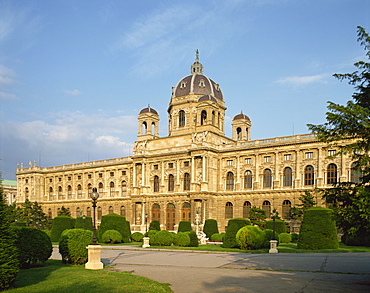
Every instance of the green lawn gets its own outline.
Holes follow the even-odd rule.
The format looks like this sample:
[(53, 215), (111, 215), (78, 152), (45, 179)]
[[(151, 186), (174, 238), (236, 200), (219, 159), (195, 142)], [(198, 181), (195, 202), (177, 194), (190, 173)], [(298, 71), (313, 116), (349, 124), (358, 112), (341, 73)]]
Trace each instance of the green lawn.
[(19, 275), (15, 284), (15, 288), (8, 291), (13, 293), (62, 293), (66, 292), (70, 293), (75, 292), (83, 293), (102, 292), (118, 292), (139, 293), (148, 292), (146, 293), (172, 292), (168, 284), (164, 284), (151, 280), (147, 278), (133, 275), (127, 272), (117, 272), (98, 270), (88, 270), (81, 266), (64, 265), (61, 261), (55, 260), (48, 260), (45, 266), (21, 270)]

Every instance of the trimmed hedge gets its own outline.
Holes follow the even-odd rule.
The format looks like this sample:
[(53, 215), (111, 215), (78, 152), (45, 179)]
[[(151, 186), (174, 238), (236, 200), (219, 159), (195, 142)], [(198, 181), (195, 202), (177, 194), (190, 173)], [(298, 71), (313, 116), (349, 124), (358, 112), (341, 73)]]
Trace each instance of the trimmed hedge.
[(275, 231), (275, 234), (273, 234), (273, 230), (269, 229), (265, 229), (267, 230), (263, 230), (264, 234), (265, 234), (264, 238), (264, 242), (263, 243), (262, 248), (270, 248), (270, 240), (277, 240), (277, 247), (279, 244), (279, 236)]
[(74, 222), (72, 218), (68, 216), (58, 216), (54, 218), (53, 221), (51, 232), (51, 241), (54, 242), (58, 242), (61, 236), (63, 231), (69, 229), (73, 229), (74, 227)]
[(189, 243), (188, 247), (198, 247), (199, 245), (199, 243), (197, 235), (195, 231), (190, 231), (186, 232), (188, 235), (190, 239), (190, 243)]
[[(77, 217), (76, 219), (75, 226), (73, 226), (77, 229), (84, 229), (92, 231), (93, 230), (93, 226), (92, 217), (87, 216), (82, 216), (84, 217)], [(83, 218), (85, 217), (85, 219)]]
[(279, 239), (280, 243), (290, 243), (292, 240), (292, 235), (287, 233), (283, 233), (279, 234)]
[(192, 229), (190, 221), (188, 221), (182, 220), (184, 221), (180, 221), (179, 224), (178, 228), (178, 232), (183, 232), (192, 231)]
[(173, 241), (173, 237), (172, 235), (169, 231), (165, 230), (161, 230), (154, 234), (153, 241), (152, 240), (153, 245), (162, 246), (169, 246), (171, 245)]
[(299, 249), (315, 250), (320, 249), (336, 249), (339, 247), (336, 230), (335, 222), (333, 218), (333, 212), (331, 209), (319, 207), (314, 207), (305, 211), (300, 231), (297, 247)]
[(119, 231), (113, 230), (106, 230), (102, 236), (102, 242), (107, 243), (111, 243), (111, 244), (115, 243), (119, 243), (122, 242), (122, 236)]
[(225, 235), (225, 233), (214, 233), (213, 235), (212, 233), (211, 240), (214, 241), (223, 241), (223, 239)]
[(292, 239), (291, 242), (293, 243), (297, 243), (299, 238), (299, 234), (295, 233), (290, 234), (292, 235)]
[(19, 262), (21, 267), (28, 268), (38, 263), (43, 263), (48, 260), (52, 253), (52, 244), (50, 239), (48, 235), (43, 231), (27, 227), (13, 227), (14, 231), (16, 235), (16, 239), (15, 244), (19, 251)]
[(241, 249), (249, 250), (253, 250), (261, 248), (264, 242), (265, 238), (265, 233), (259, 228), (255, 226), (249, 225), (243, 227), (237, 232), (236, 237), (236, 242)]
[(59, 241), (59, 252), (62, 256), (63, 263), (82, 264), (86, 264), (88, 256), (88, 250), (85, 248), (92, 243), (93, 232), (88, 230), (82, 229), (70, 229), (64, 232)]
[(158, 220), (154, 220), (150, 223), (149, 228), (149, 230), (155, 230), (159, 231), (161, 230), (160, 227), (160, 222)]
[(141, 242), (144, 237), (143, 233), (139, 232), (135, 232), (131, 234), (131, 239), (136, 242)]
[[(275, 232), (277, 232), (277, 234), (286, 233), (287, 231), (286, 223), (282, 220), (280, 219), (276, 219), (275, 222)], [(274, 230), (273, 226), (274, 226), (273, 220), (268, 220), (270, 221), (266, 221), (265, 225), (265, 229), (269, 229)]]
[(218, 233), (219, 233), (218, 227), (217, 220), (213, 219), (207, 219), (205, 222), (203, 229), (203, 231), (206, 235), (207, 238), (211, 239), (212, 235)]
[(173, 244), (177, 246), (184, 247), (188, 246), (190, 243), (190, 237), (187, 232), (178, 232), (173, 238)]
[(236, 235), (239, 230), (240, 229), (245, 226), (250, 225), (251, 223), (248, 219), (240, 218), (233, 218), (235, 219), (230, 219), (228, 222), (228, 227), (227, 225), (226, 233), (223, 239), (223, 247), (226, 248), (235, 248), (239, 246), (236, 242)]
[(364, 231), (359, 231), (355, 234), (351, 234), (345, 233), (341, 236), (341, 242), (349, 246), (365, 246), (370, 247), (370, 235), (368, 232)]
[(113, 213), (106, 215), (102, 216), (101, 223), (98, 233), (98, 238), (100, 243), (102, 240), (102, 235), (108, 230), (115, 230), (119, 232), (122, 236), (124, 244), (125, 243), (130, 242), (131, 233), (129, 221), (126, 221), (125, 217), (114, 213)]

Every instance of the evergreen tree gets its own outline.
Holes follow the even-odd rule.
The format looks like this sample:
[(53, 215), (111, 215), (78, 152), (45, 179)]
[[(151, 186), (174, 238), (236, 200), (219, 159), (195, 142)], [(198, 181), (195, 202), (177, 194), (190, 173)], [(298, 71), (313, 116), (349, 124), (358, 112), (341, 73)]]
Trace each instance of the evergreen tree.
[(255, 206), (253, 206), (250, 211), (249, 216), (250, 222), (251, 220), (252, 225), (256, 225), (260, 227), (261, 228), (263, 228), (265, 223), (266, 217), (266, 211)]
[[(357, 163), (358, 172), (362, 174), (360, 182), (346, 182), (336, 183), (333, 188), (325, 190), (323, 198), (335, 212), (337, 224), (348, 238), (356, 239), (356, 244), (361, 244), (370, 245), (370, 187), (368, 183), (370, 182), (370, 63), (368, 59), (368, 62), (362, 61), (357, 62), (353, 65), (358, 69), (352, 73), (340, 74), (334, 74), (334, 77), (342, 81), (347, 80), (349, 84), (354, 86), (356, 91), (352, 96), (352, 100), (348, 101), (346, 105), (341, 105), (329, 102), (326, 118), (327, 122), (321, 125), (308, 125), (309, 129), (318, 136), (319, 140), (326, 142), (330, 145), (336, 145), (339, 141), (340, 151), (336, 155), (349, 154), (353, 160)], [(370, 37), (363, 27), (358, 27), (357, 36), (360, 43), (365, 49), (367, 58), (370, 59)], [(345, 146), (342, 145), (342, 141), (346, 142)]]
[[(307, 190), (303, 193), (305, 194), (300, 195), (299, 199), (301, 202), (301, 204), (297, 204), (297, 206), (291, 208), (291, 214), (293, 219), (295, 219), (302, 220), (304, 212), (308, 209), (315, 206), (317, 204), (315, 200), (315, 197), (310, 190)], [(317, 193), (320, 191), (316, 190), (314, 191)]]
[(58, 212), (58, 216), (69, 216), (70, 218), (71, 214), (69, 209), (64, 207), (63, 205)]
[(43, 212), (42, 208), (36, 201), (32, 202), (27, 199), (26, 199), (24, 203), (21, 204), (21, 208), (19, 208), (17, 212), (19, 220), (25, 223), (27, 227), (30, 227), (43, 230), (44, 229), (50, 228), (50, 225), (49, 220), (45, 213)]
[(0, 185), (0, 290), (4, 290), (10, 288), (14, 282), (17, 275), (19, 271), (18, 251), (15, 245), (15, 236), (10, 227), (10, 224), (8, 211), (8, 207), (5, 202), (4, 197), (3, 190)]

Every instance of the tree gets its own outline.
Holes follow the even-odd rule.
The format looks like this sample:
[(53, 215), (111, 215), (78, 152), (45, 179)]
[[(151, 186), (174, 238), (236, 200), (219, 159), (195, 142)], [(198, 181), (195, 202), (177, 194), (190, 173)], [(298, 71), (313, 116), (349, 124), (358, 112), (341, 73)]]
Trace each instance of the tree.
[(266, 211), (255, 206), (253, 206), (250, 210), (249, 216), (250, 222), (251, 220), (252, 225), (256, 225), (260, 227), (261, 228), (263, 228), (267, 216), (266, 215)]
[(6, 206), (3, 193), (3, 190), (0, 185), (0, 291), (6, 289), (10, 288), (14, 282), (19, 271), (18, 250), (15, 245), (15, 235), (12, 229), (11, 231), (7, 204)]
[(63, 205), (58, 212), (58, 216), (69, 216), (70, 218), (71, 214), (69, 209), (64, 207)]
[(20, 208), (19, 208), (17, 212), (18, 218), (19, 221), (25, 222), (26, 226), (38, 229), (43, 229), (50, 228), (50, 223), (48, 218), (44, 212), (43, 211), (41, 207), (36, 201), (32, 202), (27, 199), (26, 199), (24, 203), (22, 203)]
[[(301, 202), (301, 204), (297, 204), (297, 206), (291, 208), (291, 210), (292, 218), (295, 219), (302, 220), (303, 215), (305, 211), (306, 210), (310, 208), (315, 206), (317, 204), (315, 200), (315, 197), (310, 190), (305, 190), (304, 194), (300, 195), (299, 199)], [(316, 190), (314, 191), (317, 193), (320, 191)]]
[[(321, 125), (316, 125), (308, 124), (309, 129), (317, 135), (318, 139), (331, 145), (339, 145), (340, 150), (336, 155), (347, 154), (356, 162), (360, 174), (362, 174), (360, 182), (344, 182), (336, 183), (332, 189), (325, 190), (323, 197), (328, 204), (335, 212), (337, 224), (343, 231), (345, 235), (357, 239), (356, 243), (370, 245), (370, 188), (369, 184), (370, 180), (370, 62), (360, 61), (353, 65), (358, 69), (352, 73), (340, 74), (334, 74), (334, 77), (342, 81), (347, 79), (349, 84), (354, 86), (356, 91), (352, 96), (352, 100), (348, 101), (346, 105), (340, 105), (332, 102), (328, 102), (329, 111), (325, 114), (327, 122)], [(365, 50), (367, 58), (370, 59), (370, 37), (363, 27), (358, 27), (357, 34), (358, 40)]]

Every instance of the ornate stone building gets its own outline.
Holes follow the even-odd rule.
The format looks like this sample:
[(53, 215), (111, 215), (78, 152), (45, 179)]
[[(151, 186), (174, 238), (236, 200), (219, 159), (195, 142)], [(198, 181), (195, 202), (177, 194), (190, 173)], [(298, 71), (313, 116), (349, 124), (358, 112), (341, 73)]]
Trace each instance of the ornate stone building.
[(358, 180), (354, 171), (355, 164), (348, 157), (342, 156), (329, 159), (337, 150), (318, 141), (313, 134), (299, 135), (259, 140), (250, 140), (251, 120), (242, 113), (235, 116), (232, 122), (232, 138), (226, 137), (224, 132), (225, 102), (220, 86), (214, 81), (203, 74), (203, 67), (197, 57), (191, 68), (191, 74), (181, 79), (173, 89), (168, 109), (168, 136), (160, 137), (158, 132), (159, 114), (149, 106), (141, 110), (138, 116), (138, 137), (134, 145), (133, 156), (52, 167), (39, 167), (34, 164), (29, 167), (17, 169), (18, 191), (18, 203), (28, 199), (39, 202), (50, 217), (56, 216), (58, 210), (62, 205), (70, 209), (72, 216), (91, 215), (91, 202), (89, 195), (93, 187), (97, 188), (100, 196), (98, 202), (97, 213), (99, 222), (102, 215), (114, 212), (123, 215), (130, 221), (133, 231), (145, 231), (147, 221), (159, 220), (164, 229), (175, 230), (180, 220), (190, 220), (193, 224), (197, 211), (202, 222), (211, 217), (218, 221), (220, 231), (224, 231), (228, 219), (236, 217), (247, 218), (251, 207), (256, 206), (265, 209), (269, 217), (275, 207), (282, 218), (289, 218), (290, 207), (301, 202), (297, 199), (306, 190), (329, 187), (335, 181)]

